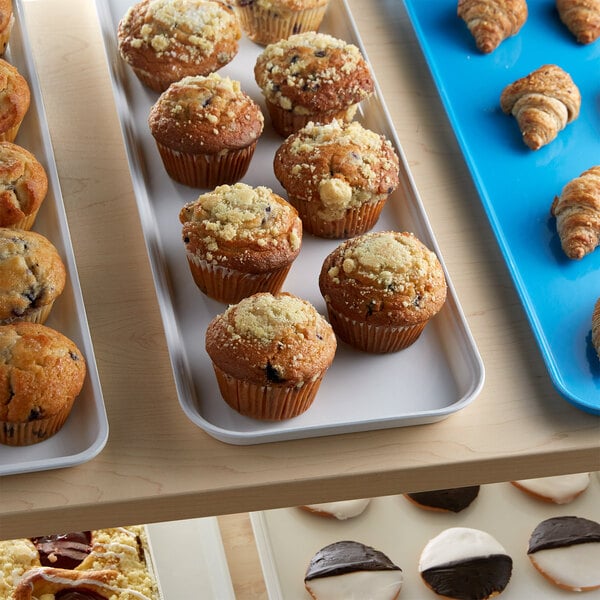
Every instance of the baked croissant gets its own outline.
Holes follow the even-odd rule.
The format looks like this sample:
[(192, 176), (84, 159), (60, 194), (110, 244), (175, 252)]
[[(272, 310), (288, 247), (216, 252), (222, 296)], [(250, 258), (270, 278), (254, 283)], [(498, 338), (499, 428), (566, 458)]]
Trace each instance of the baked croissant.
[(484, 53), (491, 53), (505, 39), (517, 33), (526, 21), (528, 14), (526, 0), (458, 0), (457, 15), (463, 19), (474, 38), (477, 48)]
[(592, 252), (600, 243), (600, 166), (593, 166), (566, 184), (559, 196), (555, 197), (551, 207), (551, 214), (556, 217), (557, 229), (563, 250), (569, 258), (577, 260)]
[(581, 104), (581, 93), (568, 73), (556, 65), (550, 64), (541, 67), (524, 77), (515, 81), (504, 88), (500, 98), (500, 105), (504, 113), (511, 114), (516, 118), (525, 143), (531, 150), (536, 150), (554, 140), (561, 130), (578, 117)]
[(600, 296), (596, 302), (592, 316), (592, 324), (591, 328), (592, 334), (592, 343), (600, 359)]
[(556, 0), (556, 7), (561, 20), (567, 27), (575, 37), (580, 44), (587, 44), (593, 42), (600, 37), (600, 0)]
[(28, 571), (19, 582), (13, 593), (12, 600), (35, 600), (49, 594), (52, 598), (57, 594), (66, 590), (73, 592), (79, 592), (78, 598), (86, 598), (85, 593), (90, 592), (89, 597), (94, 600), (111, 598), (118, 588), (115, 582), (119, 572), (113, 570), (91, 571), (79, 571), (47, 567), (40, 567)]

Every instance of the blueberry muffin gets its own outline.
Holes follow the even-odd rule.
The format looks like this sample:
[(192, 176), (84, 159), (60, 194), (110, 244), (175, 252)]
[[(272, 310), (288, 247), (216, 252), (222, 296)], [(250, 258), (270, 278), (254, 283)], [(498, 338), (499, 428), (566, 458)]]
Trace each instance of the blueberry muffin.
[(31, 97), (29, 85), (18, 69), (3, 59), (0, 59), (0, 141), (6, 141), (13, 142), (17, 135), (23, 120), (29, 109)]

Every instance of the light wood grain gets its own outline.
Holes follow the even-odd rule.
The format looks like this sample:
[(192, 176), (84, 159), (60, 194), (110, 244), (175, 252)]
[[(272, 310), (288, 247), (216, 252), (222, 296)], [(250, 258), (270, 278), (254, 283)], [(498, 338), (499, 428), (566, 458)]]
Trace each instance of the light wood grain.
[(110, 438), (104, 451), (94, 460), (74, 468), (6, 477), (0, 480), (0, 537), (7, 538), (69, 530), (231, 513), (332, 500), (600, 469), (599, 420), (570, 406), (553, 389), (440, 102), (406, 18), (388, 19), (383, 0), (349, 0), (443, 255), (486, 367), (487, 379), (481, 394), (470, 406), (444, 421), (431, 425), (254, 446), (236, 447), (212, 439), (189, 421), (179, 407), (114, 104), (93, 0), (30, 0), (25, 3), (27, 21), (42, 87), (110, 424)]

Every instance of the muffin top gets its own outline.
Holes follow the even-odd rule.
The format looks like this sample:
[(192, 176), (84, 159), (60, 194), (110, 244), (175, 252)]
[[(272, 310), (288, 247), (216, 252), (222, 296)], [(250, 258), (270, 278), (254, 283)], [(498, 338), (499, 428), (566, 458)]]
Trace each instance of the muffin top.
[(206, 349), (213, 363), (234, 377), (265, 385), (281, 384), (286, 385), (302, 383), (317, 377), (331, 365), (336, 349), (336, 338), (330, 325), (309, 302), (291, 294), (283, 292), (278, 294), (258, 293), (244, 299), (213, 319), (208, 327), (206, 335)]
[(391, 143), (382, 136), (361, 126), (358, 122), (345, 123), (336, 120), (327, 124), (310, 123), (298, 132), (288, 137), (275, 153), (274, 170), (276, 177), (291, 196), (320, 203), (319, 216), (326, 221), (342, 218), (346, 210), (371, 202), (377, 202), (388, 196), (398, 185), (399, 159)]
[(5, 323), (24, 318), (31, 312), (51, 303), (61, 294), (64, 288), (66, 277), (65, 267), (57, 250), (49, 240), (40, 234), (33, 232), (0, 227), (0, 322)]
[(235, 0), (235, 5), (242, 7), (255, 5), (264, 10), (277, 10), (286, 9), (292, 11), (299, 11), (327, 5), (330, 0)]
[(171, 81), (176, 81), (186, 75), (198, 74), (205, 75), (220, 68), (232, 60), (237, 53), (241, 30), (233, 10), (221, 2), (202, 0), (141, 0), (126, 12), (118, 25), (118, 44), (121, 57), (134, 68), (167, 76), (172, 73)]
[(22, 121), (30, 106), (30, 91), (28, 83), (18, 70), (18, 69), (3, 59), (0, 59), (0, 134), (4, 134), (13, 127)]
[(0, 142), (0, 227), (11, 227), (27, 216), (33, 214), (39, 207), (46, 196), (48, 188), (48, 179), (45, 171), (34, 155), (25, 149), (11, 142)]
[(10, 26), (13, 19), (12, 0), (0, 0), (0, 31), (4, 31), (8, 27)]
[(260, 186), (255, 188), (243, 183), (218, 186), (214, 191), (201, 195), (193, 202), (187, 204), (181, 209), (179, 217), (183, 225), (182, 236), (187, 252), (201, 259), (220, 265), (256, 273), (272, 270), (286, 265), (297, 256), (300, 250), (302, 235), (302, 223), (295, 208), (267, 187)]
[(358, 47), (326, 34), (311, 32), (304, 32), (268, 45), (259, 56), (254, 69), (255, 79), (267, 101), (300, 115), (306, 115), (343, 109), (359, 102), (373, 93), (374, 83), (368, 66)]
[(381, 325), (416, 324), (428, 320), (442, 308), (446, 298), (447, 287), (443, 269), (436, 255), (411, 233), (388, 231), (368, 233), (346, 241), (338, 246), (324, 261), (319, 278), (320, 289), (327, 302), (337, 310), (353, 318)]
[(156, 141), (172, 149), (184, 152), (214, 154), (226, 149), (237, 149), (247, 147), (257, 140), (263, 130), (264, 118), (258, 105), (246, 94), (242, 91), (238, 81), (213, 73), (207, 76), (187, 77), (171, 85), (158, 99), (151, 109), (148, 122), (152, 134)]
[(0, 420), (21, 423), (49, 417), (59, 412), (78, 395), (82, 387), (86, 372), (85, 360), (75, 343), (59, 332), (46, 326), (27, 322), (18, 322), (0, 326)]

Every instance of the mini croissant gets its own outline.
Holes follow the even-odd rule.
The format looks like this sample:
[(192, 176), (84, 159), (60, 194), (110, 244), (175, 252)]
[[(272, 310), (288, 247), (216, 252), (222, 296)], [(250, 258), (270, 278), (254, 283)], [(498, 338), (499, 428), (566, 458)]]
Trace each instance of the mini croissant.
[(596, 302), (592, 316), (592, 325), (591, 329), (592, 333), (592, 343), (600, 359), (600, 296)]
[(515, 81), (504, 88), (500, 98), (500, 105), (504, 113), (511, 114), (516, 118), (525, 143), (531, 150), (536, 150), (554, 140), (560, 131), (579, 116), (581, 101), (581, 93), (568, 73), (556, 65), (550, 64), (541, 67), (524, 77)]
[(556, 7), (561, 20), (581, 44), (588, 44), (593, 42), (600, 37), (600, 0), (556, 0)]
[(527, 5), (525, 0), (458, 0), (457, 15), (463, 19), (474, 38), (477, 48), (484, 53), (491, 53), (505, 39), (516, 34), (521, 28), (527, 19), (528, 13)]
[(556, 217), (557, 229), (563, 250), (569, 258), (577, 260), (592, 252), (600, 243), (600, 166), (593, 166), (566, 184), (559, 196), (555, 197), (551, 207), (551, 214)]

